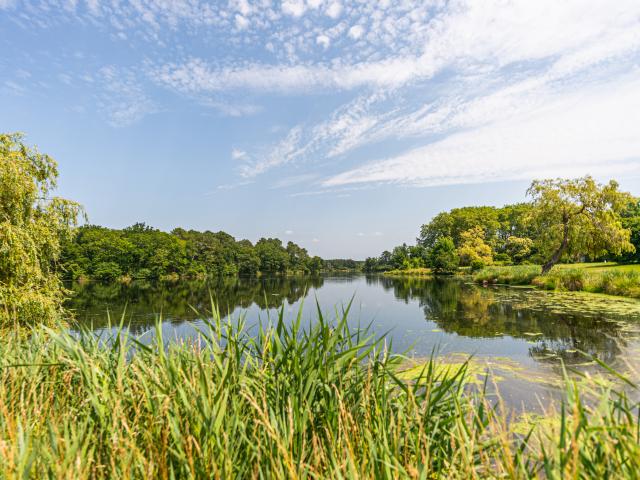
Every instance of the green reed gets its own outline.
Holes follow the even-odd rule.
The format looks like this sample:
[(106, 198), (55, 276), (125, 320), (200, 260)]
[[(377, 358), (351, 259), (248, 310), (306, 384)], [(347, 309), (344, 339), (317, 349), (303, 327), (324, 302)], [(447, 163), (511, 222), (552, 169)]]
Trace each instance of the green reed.
[(5, 333), (0, 344), (0, 478), (528, 478), (631, 478), (640, 471), (637, 409), (622, 389), (598, 387), (588, 382), (568, 382), (566, 400), (557, 419), (526, 428), (526, 434), (512, 432), (506, 408), (466, 383), (467, 365), (444, 368), (432, 357), (421, 372), (408, 380), (398, 378), (405, 360), (366, 328), (354, 328), (348, 323), (349, 307), (327, 320), (319, 308), (313, 322), (303, 327), (301, 309), (296, 318), (286, 322), (282, 309), (274, 320), (248, 326), (246, 318), (222, 319), (214, 306), (212, 316), (192, 342), (164, 339), (159, 321), (152, 339), (133, 338), (122, 328), (105, 339), (85, 331), (78, 336), (35, 327), (28, 336)]

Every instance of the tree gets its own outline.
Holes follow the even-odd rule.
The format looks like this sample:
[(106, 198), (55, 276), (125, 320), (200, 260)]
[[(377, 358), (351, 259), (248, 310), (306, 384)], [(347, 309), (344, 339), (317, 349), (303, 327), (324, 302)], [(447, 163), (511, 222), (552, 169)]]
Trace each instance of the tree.
[(632, 252), (627, 252), (622, 258), (623, 261), (640, 261), (640, 201), (636, 199), (629, 204), (622, 214), (622, 224), (624, 228), (630, 230), (631, 234), (630, 241), (633, 245), (636, 251)]
[(282, 240), (271, 238), (266, 239), (262, 237), (255, 245), (256, 252), (260, 260), (260, 271), (263, 273), (286, 273), (289, 262), (289, 256), (286, 250), (282, 245)]
[(238, 270), (241, 275), (250, 276), (255, 276), (259, 270), (260, 264), (260, 259), (249, 240), (241, 240), (238, 244), (237, 263), (238, 261)]
[(507, 238), (505, 245), (505, 252), (514, 263), (518, 264), (531, 255), (533, 245), (533, 241), (529, 238), (523, 237), (511, 236)]
[(612, 180), (606, 185), (597, 184), (591, 176), (576, 179), (559, 179), (537, 180), (532, 183), (527, 192), (532, 198), (531, 219), (537, 230), (538, 247), (547, 259), (542, 268), (542, 274), (546, 273), (566, 255), (588, 255), (593, 258), (609, 253), (617, 255), (635, 249), (630, 242), (630, 231), (622, 226), (621, 213), (633, 198), (630, 194), (618, 190), (618, 183)]
[(308, 267), (309, 271), (313, 274), (315, 274), (319, 273), (322, 269), (324, 265), (324, 263), (321, 257), (317, 256), (313, 256), (309, 261), (308, 263)]
[(429, 253), (429, 267), (436, 273), (453, 273), (458, 267), (459, 263), (459, 259), (457, 255), (455, 245), (453, 241), (450, 237), (440, 237), (437, 241)]
[(57, 263), (60, 256), (62, 241), (70, 241), (82, 209), (78, 203), (50, 195), (55, 188), (58, 175), (57, 164), (52, 158), (26, 145), (21, 134), (0, 134), (0, 325), (12, 319), (25, 323), (50, 320), (63, 311), (64, 290), (57, 274)]
[(466, 231), (461, 234), (461, 244), (457, 252), (460, 260), (460, 264), (466, 266), (484, 266), (493, 263), (493, 252), (491, 247), (484, 242), (485, 234), (484, 229), (480, 226), (476, 226)]
[(501, 228), (501, 223), (499, 219), (500, 210), (494, 207), (484, 206), (479, 206), (475, 207), (466, 207), (453, 209), (449, 212), (444, 212), (437, 215), (427, 224), (421, 227), (419, 243), (428, 248), (432, 248), (438, 239), (444, 237), (451, 237), (455, 245), (459, 248), (462, 238), (462, 233), (478, 226), (484, 229), (486, 236), (485, 240), (491, 244), (495, 241)]
[(289, 241), (287, 244), (286, 249), (288, 256), (289, 256), (288, 263), (289, 268), (294, 272), (308, 273), (308, 268), (309, 256), (307, 250), (299, 246), (293, 242)]

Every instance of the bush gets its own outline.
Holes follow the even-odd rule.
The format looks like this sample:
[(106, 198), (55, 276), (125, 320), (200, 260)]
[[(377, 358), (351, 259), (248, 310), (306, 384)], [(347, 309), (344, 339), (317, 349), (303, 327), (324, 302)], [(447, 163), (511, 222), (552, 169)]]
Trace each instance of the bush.
[(429, 253), (429, 267), (436, 273), (452, 273), (456, 271), (459, 264), (459, 260), (453, 240), (447, 236), (439, 239)]
[(594, 293), (602, 293), (612, 295), (640, 298), (640, 273), (633, 271), (601, 271), (589, 272), (579, 268), (569, 268), (555, 267), (552, 271), (545, 275), (539, 276), (532, 280), (532, 284), (540, 288), (547, 290), (574, 291), (586, 291)]
[(519, 285), (529, 285), (535, 277), (540, 274), (540, 267), (535, 265), (522, 265), (520, 266), (505, 266), (501, 267), (497, 266), (489, 267), (484, 268), (475, 274), (473, 278), (475, 282), (482, 283), (493, 283)]
[(640, 273), (633, 271), (605, 271), (600, 276), (600, 277), (594, 286), (594, 291), (615, 295), (619, 295), (640, 298)]
[(102, 262), (97, 264), (93, 274), (95, 278), (101, 281), (113, 281), (117, 279), (122, 275), (122, 271), (120, 267), (117, 263), (113, 262)]
[(485, 263), (482, 260), (476, 259), (472, 261), (470, 266), (472, 272), (478, 271), (485, 267)]
[(501, 262), (506, 264), (511, 262), (512, 261), (510, 257), (507, 253), (501, 252), (503, 253), (497, 253), (493, 259), (497, 262)]

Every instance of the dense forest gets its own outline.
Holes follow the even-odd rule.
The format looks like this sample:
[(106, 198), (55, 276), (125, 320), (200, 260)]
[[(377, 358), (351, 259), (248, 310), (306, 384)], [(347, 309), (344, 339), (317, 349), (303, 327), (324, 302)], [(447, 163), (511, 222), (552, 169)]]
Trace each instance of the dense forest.
[[(378, 257), (367, 258), (363, 268), (367, 272), (376, 272), (428, 267), (436, 271), (451, 272), (462, 266), (477, 268), (489, 265), (543, 264), (553, 252), (554, 241), (565, 247), (556, 261), (613, 260), (627, 263), (640, 262), (640, 201), (627, 194), (615, 192), (616, 196), (611, 208), (597, 212), (607, 217), (601, 223), (586, 216), (582, 224), (566, 222), (566, 226), (552, 223), (553, 212), (548, 212), (548, 202), (525, 202), (502, 207), (476, 206), (457, 208), (440, 213), (421, 227), (415, 245), (402, 244), (389, 251), (385, 251)], [(569, 184), (544, 193), (553, 199), (558, 193), (585, 196), (601, 192), (605, 195), (610, 195), (609, 186), (590, 186), (591, 178), (585, 177), (579, 187)], [(570, 231), (565, 242), (559, 242), (559, 231)], [(586, 207), (569, 204), (568, 209), (572, 208), (580, 215)], [(588, 220), (593, 226), (595, 232), (591, 235), (585, 225)], [(564, 205), (553, 205), (561, 218)], [(614, 238), (602, 238), (605, 233)], [(600, 198), (601, 204), (609, 200)]]
[(81, 226), (73, 238), (63, 244), (60, 260), (63, 272), (68, 279), (93, 278), (106, 281), (111, 280), (154, 279), (202, 278), (213, 276), (245, 275), (254, 276), (258, 274), (317, 273), (324, 269), (324, 262), (319, 256), (310, 256), (307, 250), (292, 242), (285, 244), (277, 238), (262, 238), (254, 245), (248, 240), (238, 240), (224, 232), (202, 232), (177, 228), (170, 233), (164, 232), (141, 223), (120, 230), (91, 225)]

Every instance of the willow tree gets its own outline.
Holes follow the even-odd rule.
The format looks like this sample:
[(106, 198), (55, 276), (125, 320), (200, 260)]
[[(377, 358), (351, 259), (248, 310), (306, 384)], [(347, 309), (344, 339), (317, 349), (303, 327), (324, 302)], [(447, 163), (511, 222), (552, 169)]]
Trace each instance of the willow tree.
[(22, 133), (0, 134), (0, 326), (10, 321), (25, 323), (50, 320), (62, 311), (64, 291), (56, 271), (62, 242), (71, 237), (82, 210), (78, 203), (50, 195), (56, 186), (58, 174), (56, 163), (51, 157), (25, 145)]
[(617, 182), (612, 180), (607, 184), (599, 184), (590, 176), (576, 179), (559, 179), (535, 180), (526, 193), (533, 199), (530, 217), (537, 231), (538, 249), (547, 259), (542, 268), (542, 274), (546, 273), (566, 255), (573, 256), (587, 255), (594, 258), (608, 254), (618, 255), (634, 248), (630, 241), (630, 231), (622, 227), (621, 214), (633, 197), (628, 193), (620, 191)]

